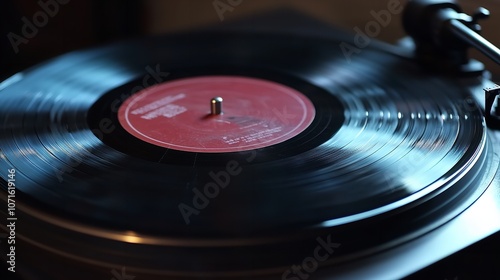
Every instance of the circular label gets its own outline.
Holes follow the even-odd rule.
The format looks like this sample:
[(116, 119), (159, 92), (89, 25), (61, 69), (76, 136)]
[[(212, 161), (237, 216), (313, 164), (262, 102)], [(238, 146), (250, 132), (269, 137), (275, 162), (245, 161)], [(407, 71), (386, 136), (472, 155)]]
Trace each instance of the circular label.
[(166, 82), (143, 90), (127, 99), (120, 107), (118, 113), (119, 122), (125, 130), (135, 137), (155, 145), (182, 151), (207, 153), (236, 152), (262, 148), (283, 142), (301, 133), (311, 124), (315, 116), (314, 106), (310, 100), (298, 91), (278, 83), (254, 78), (226, 76), (203, 76)]

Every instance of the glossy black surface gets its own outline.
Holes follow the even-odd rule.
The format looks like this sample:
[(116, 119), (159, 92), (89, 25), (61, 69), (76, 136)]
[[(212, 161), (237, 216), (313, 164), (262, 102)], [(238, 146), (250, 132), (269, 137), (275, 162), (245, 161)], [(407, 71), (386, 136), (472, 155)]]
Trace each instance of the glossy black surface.
[[(463, 90), (441, 80), (433, 79), (421, 84), (421, 75), (414, 67), (395, 57), (366, 49), (349, 63), (343, 56), (337, 42), (314, 43), (289, 37), (242, 35), (200, 35), (195, 37), (181, 36), (69, 54), (23, 73), (21, 80), (3, 89), (0, 98), (0, 118), (3, 122), (0, 143), (3, 153), (2, 168), (17, 168), (19, 175), (19, 191), (42, 205), (77, 217), (120, 228), (129, 228), (129, 219), (135, 220), (134, 229), (167, 232), (174, 229), (184, 232), (185, 223), (178, 209), (179, 202), (191, 203), (194, 187), (201, 188), (210, 181), (209, 172), (224, 170), (229, 159), (241, 163), (242, 173), (232, 178), (229, 186), (198, 216), (193, 216), (189, 229), (207, 226), (212, 233), (235, 234), (316, 224), (369, 211), (400, 201), (444, 182), (477, 152), (483, 140), (484, 128), (481, 115)], [(98, 120), (113, 112), (110, 107), (102, 106), (100, 112), (88, 111), (100, 99), (114, 97), (131, 92), (125, 85), (140, 81), (148, 66), (169, 73), (168, 79), (199, 74), (243, 74), (276, 80), (300, 90), (313, 101), (318, 111), (316, 119), (309, 129), (291, 141), (256, 151), (254, 160), (250, 154), (200, 154), (172, 151), (142, 143), (125, 134), (115, 119), (111, 126), (117, 126), (110, 135), (104, 134), (104, 143), (98, 139)]]
[[(54, 247), (90, 260), (97, 250), (101, 264), (116, 261), (143, 269), (162, 269), (174, 274), (276, 269), (301, 259), (315, 246), (317, 237), (333, 234), (335, 241), (342, 245), (332, 262), (373, 247), (384, 248), (415, 237), (448, 221), (473, 202), (487, 186), (481, 174), (488, 148), (483, 117), (466, 89), (443, 77), (437, 78), (422, 72), (412, 61), (376, 48), (366, 48), (346, 59), (342, 50), (342, 41), (271, 34), (229, 33), (202, 33), (156, 38), (68, 54), (23, 72), (3, 83), (0, 92), (0, 127), (1, 169), (16, 168), (18, 197), (29, 206), (25, 212), (29, 227), (44, 228), (44, 232), (27, 238), (40, 239)], [(149, 69), (159, 69), (165, 81), (200, 75), (232, 75), (256, 77), (278, 82), (299, 90), (312, 101), (316, 109), (316, 117), (311, 126), (299, 135), (283, 143), (250, 152), (221, 154), (191, 153), (165, 149), (141, 142), (125, 132), (117, 122), (115, 106), (132, 94), (134, 87), (140, 86)], [(205, 185), (215, 181), (209, 174), (224, 171), (232, 160), (238, 163), (242, 173), (230, 177), (230, 183), (202, 209), (190, 216), (188, 224), (178, 208), (182, 204), (193, 207), (194, 189), (202, 191)], [(110, 120), (103, 129), (100, 122)], [(204, 264), (193, 268), (192, 262)]]

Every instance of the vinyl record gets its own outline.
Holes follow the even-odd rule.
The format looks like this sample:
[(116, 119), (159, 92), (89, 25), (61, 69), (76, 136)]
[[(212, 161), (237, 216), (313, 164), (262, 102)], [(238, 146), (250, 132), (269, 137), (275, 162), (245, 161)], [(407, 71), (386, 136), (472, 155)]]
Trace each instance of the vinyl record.
[[(231, 275), (248, 272), (261, 273), (281, 269), (304, 257), (322, 235), (341, 245), (330, 262), (340, 261), (360, 252), (407, 240), (443, 223), (467, 207), (484, 189), (480, 183), (488, 146), (482, 114), (468, 93), (451, 80), (434, 78), (420, 72), (412, 61), (378, 48), (365, 48), (359, 53), (346, 55), (341, 41), (270, 34), (197, 33), (149, 39), (67, 54), (14, 76), (0, 86), (0, 127), (1, 169), (16, 168), (19, 199), (29, 205), (22, 208), (32, 229), (44, 227), (46, 234), (24, 236), (31, 243), (50, 247), (53, 252), (104, 266), (119, 263), (133, 270), (160, 275)], [(213, 97), (223, 97), (223, 114), (210, 114), (210, 102)]]

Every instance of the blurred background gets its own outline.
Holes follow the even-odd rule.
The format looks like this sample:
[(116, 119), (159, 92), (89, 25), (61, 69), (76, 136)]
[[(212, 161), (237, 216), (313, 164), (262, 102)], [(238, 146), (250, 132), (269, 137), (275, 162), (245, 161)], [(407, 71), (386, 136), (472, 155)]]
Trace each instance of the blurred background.
[[(356, 0), (342, 1), (312, 0), (193, 0), (58, 0), (0, 0), (0, 29), (1, 33), (0, 50), (0, 79), (47, 59), (69, 51), (96, 46), (129, 38), (183, 31), (218, 25), (229, 24), (240, 19), (253, 16), (274, 10), (293, 9), (305, 15), (331, 25), (351, 31), (356, 27), (363, 27), (373, 18), (370, 12), (386, 9), (390, 0)], [(462, 0), (458, 2), (471, 14), (479, 5), (489, 8), (492, 13), (492, 18), (483, 22), (484, 35), (494, 43), (500, 46), (500, 33), (497, 28), (500, 24), (500, 0)], [(400, 15), (396, 15), (387, 27), (383, 28), (377, 39), (393, 43), (404, 35), (400, 22)], [(31, 38), (23, 35), (23, 27), (26, 29), (26, 21), (32, 23), (36, 30), (24, 30)], [(489, 70), (500, 74), (500, 67), (488, 62)], [(404, 5), (408, 0), (399, 0)], [(484, 61), (483, 56), (478, 57)]]

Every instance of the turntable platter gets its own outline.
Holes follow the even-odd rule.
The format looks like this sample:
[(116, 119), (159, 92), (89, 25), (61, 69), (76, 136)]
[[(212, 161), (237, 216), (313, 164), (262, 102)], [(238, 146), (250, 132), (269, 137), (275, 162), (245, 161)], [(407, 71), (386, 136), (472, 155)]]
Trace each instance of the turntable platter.
[[(232, 34), (206, 33), (157, 38), (68, 54), (28, 70), (10, 79), (0, 92), (0, 117), (4, 124), (0, 129), (1, 169), (16, 168), (19, 196), (32, 206), (24, 209), (40, 223), (48, 223), (58, 228), (59, 236), (67, 231), (93, 238), (118, 241), (136, 240), (130, 243), (167, 246), (170, 251), (153, 250), (154, 254), (179, 254), (179, 247), (216, 247), (222, 256), (209, 267), (218, 271), (236, 252), (252, 250), (254, 262), (234, 265), (234, 270), (279, 268), (295, 257), (281, 253), (254, 261), (267, 252), (275, 252), (290, 240), (309, 240), (319, 234), (332, 233), (342, 246), (339, 256), (405, 235), (417, 226), (441, 223), (463, 207), (450, 211), (450, 206), (472, 201), (481, 193), (479, 173), (486, 157), (486, 130), (481, 113), (466, 91), (450, 80), (433, 78), (419, 70), (412, 62), (383, 50), (365, 49), (350, 62), (345, 59), (338, 41), (300, 38), (270, 34)], [(271, 99), (280, 87), (313, 108), (307, 113), (305, 107), (274, 103), (265, 108), (260, 125), (284, 126), (288, 117), (304, 116), (307, 120), (297, 133), (277, 141), (258, 140), (254, 148), (234, 146), (213, 150), (202, 148), (213, 140), (178, 134), (196, 148), (182, 149), (142, 139), (126, 128), (119, 112), (139, 96), (152, 89), (175, 87), (179, 93), (194, 92), (188, 82), (182, 89), (182, 82), (191, 79), (221, 79), (225, 100), (252, 98), (251, 93), (234, 86), (235, 79), (251, 80), (253, 87), (260, 83), (272, 86), (268, 94)], [(223, 118), (249, 117), (256, 109), (243, 101), (227, 108)], [(154, 134), (166, 127), (167, 133), (176, 134), (172, 127), (176, 115), (147, 130)], [(392, 227), (391, 234), (379, 233), (365, 238), (366, 231), (377, 232), (377, 227)], [(193, 270), (181, 264), (184, 256), (168, 270)], [(189, 110), (194, 101), (176, 105)], [(165, 264), (147, 263), (148, 270)], [(137, 256), (128, 256), (131, 264), (137, 264)], [(195, 258), (198, 253), (186, 254), (185, 258)], [(206, 114), (209, 102), (199, 113)], [(215, 132), (217, 140), (225, 135)], [(152, 101), (164, 100), (163, 94)], [(80, 245), (67, 241), (73, 248)], [(65, 250), (60, 243), (57, 250)]]

